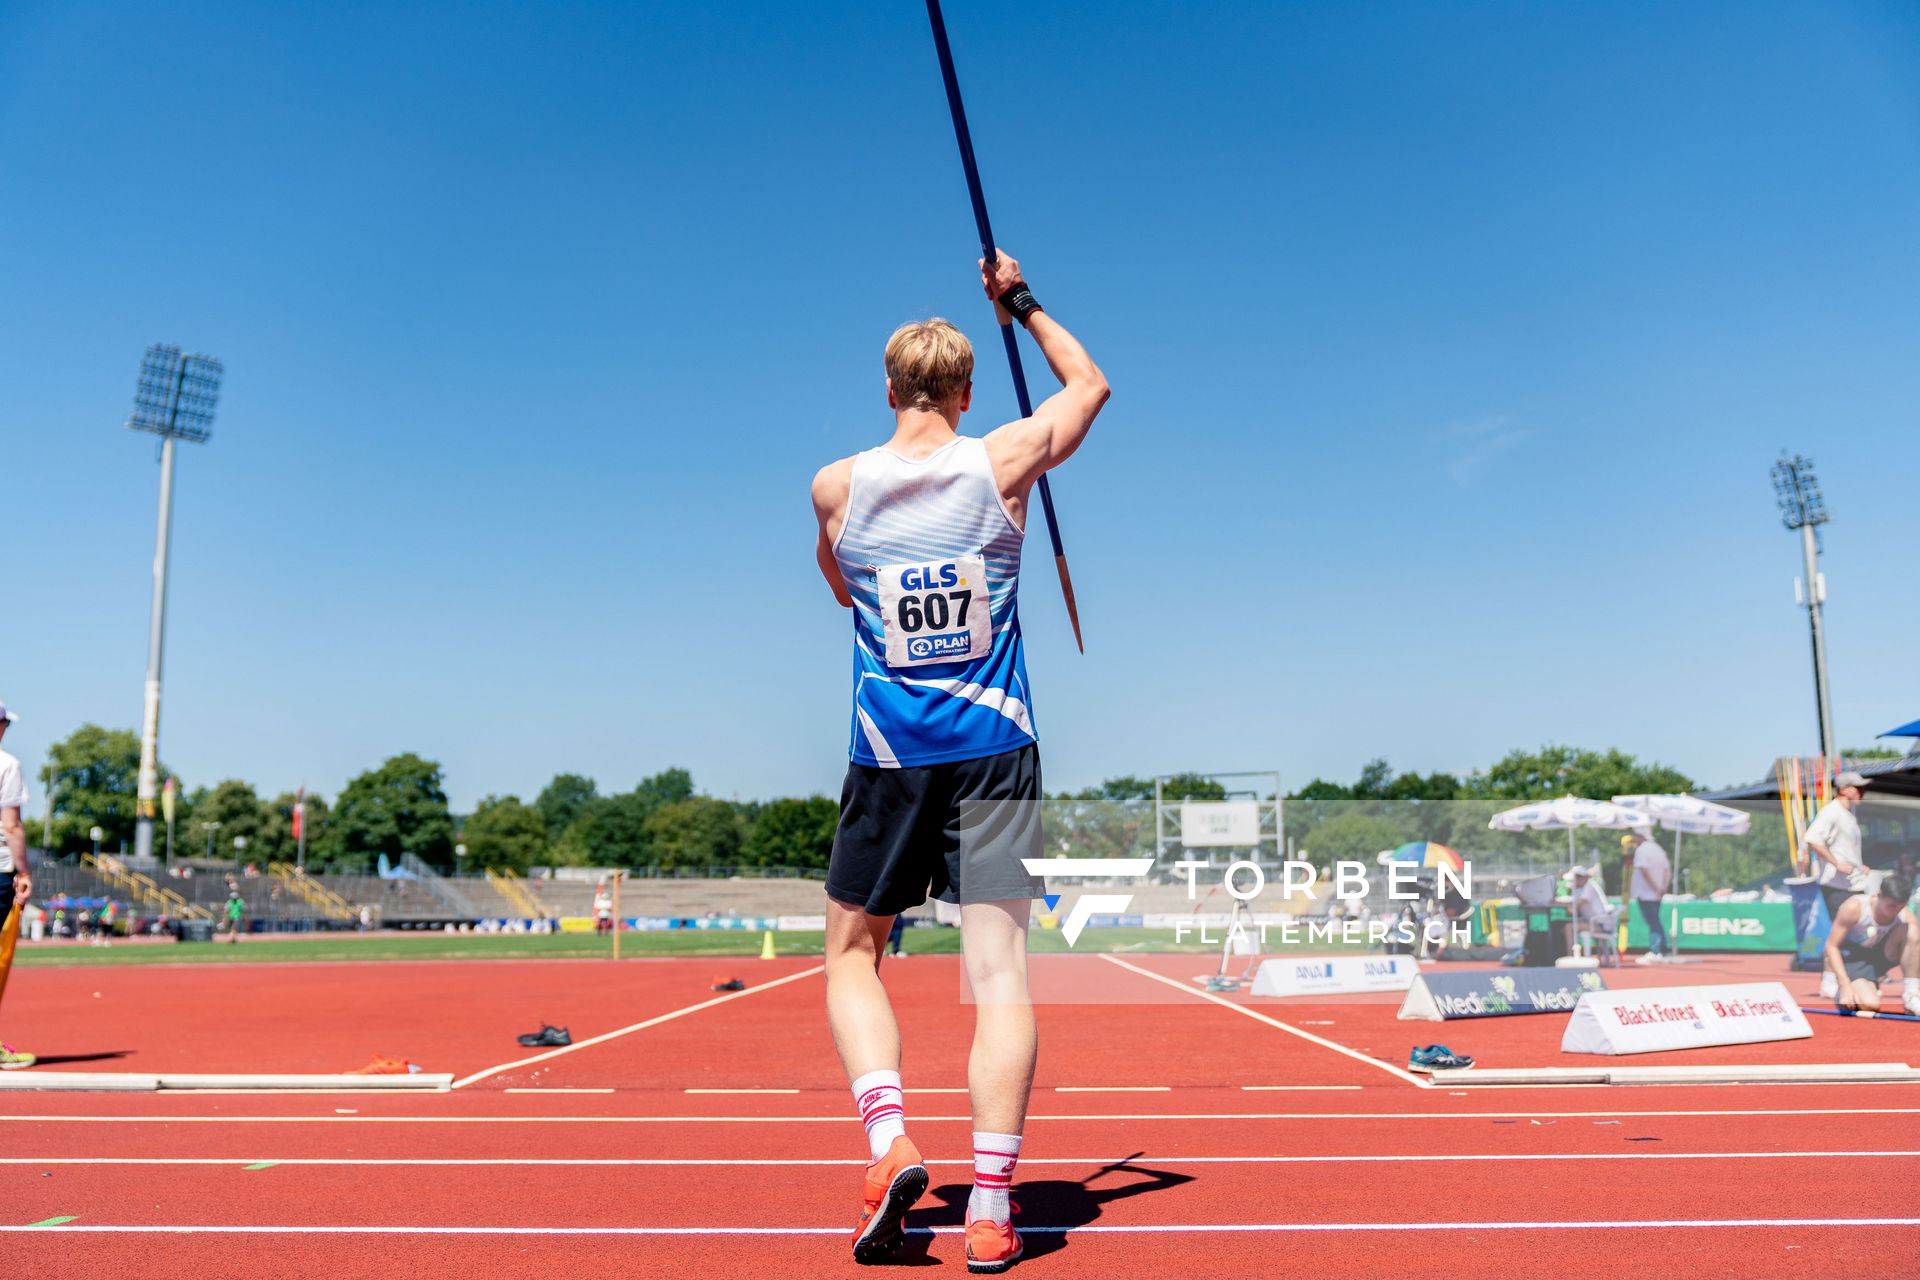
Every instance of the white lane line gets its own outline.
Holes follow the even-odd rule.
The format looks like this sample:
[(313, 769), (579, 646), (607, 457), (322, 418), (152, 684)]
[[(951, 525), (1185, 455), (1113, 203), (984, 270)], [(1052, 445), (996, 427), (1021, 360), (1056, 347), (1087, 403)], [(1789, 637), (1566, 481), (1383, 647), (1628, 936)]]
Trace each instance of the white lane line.
[(1363, 1086), (1355, 1084), (1343, 1085), (1243, 1085), (1238, 1087), (1243, 1091), (1263, 1092), (1268, 1091), (1359, 1091)]
[(783, 986), (825, 972), (822, 964), (736, 992), (731, 992), (627, 1026), (536, 1055), (486, 1068), (452, 1082), (451, 1088), (460, 1089), (503, 1072), (536, 1064), (603, 1043), (707, 1009)]
[[(1134, 1161), (1158, 1167), (1227, 1164), (1281, 1165), (1292, 1164), (1325, 1165), (1380, 1163), (1481, 1163), (1603, 1161), (1855, 1159), (1920, 1159), (1920, 1150), (1835, 1150), (1731, 1152), (1675, 1152), (1652, 1150), (1602, 1153), (1421, 1153), (1416, 1154), (1201, 1156), (1149, 1153), (1133, 1157), (1023, 1158), (1020, 1164), (1106, 1168)], [(243, 1166), (264, 1163), (293, 1166), (346, 1167), (621, 1167), (744, 1166), (767, 1167), (864, 1167), (869, 1162), (856, 1158), (691, 1158), (353, 1157), (0, 1157), (0, 1166)], [(923, 1159), (926, 1165), (971, 1166), (972, 1159)]]
[[(1436, 1120), (1604, 1118), (1672, 1118), (1920, 1115), (1920, 1108), (1861, 1108), (1725, 1109), (1556, 1111), (1301, 1112), (1095, 1113), (1035, 1114), (1029, 1120), (1072, 1122), (1235, 1120)], [(375, 1115), (149, 1115), (0, 1114), (0, 1121), (38, 1123), (278, 1124), (283, 1123), (505, 1124), (703, 1124), (848, 1123), (843, 1115), (534, 1116), (514, 1115), (489, 1116)], [(913, 1115), (913, 1123), (971, 1122), (971, 1115)]]
[[(1021, 1232), (1040, 1234), (1290, 1233), (1435, 1232), (1500, 1230), (1566, 1232), (1613, 1230), (1815, 1227), (1920, 1227), (1920, 1217), (1798, 1218), (1309, 1223), (1227, 1223), (1058, 1226), (1021, 1224)], [(327, 1225), (175, 1225), (90, 1224), (73, 1222), (54, 1226), (0, 1224), (0, 1233), (81, 1234), (284, 1235), (572, 1236), (593, 1237), (670, 1236), (844, 1236), (845, 1227), (759, 1227), (735, 1225), (686, 1227), (615, 1227)], [(960, 1235), (962, 1227), (907, 1228), (909, 1235)]]
[(1055, 1086), (1053, 1091), (1060, 1093), (1162, 1093), (1171, 1092), (1171, 1086)]
[(971, 1091), (965, 1087), (945, 1087), (917, 1088), (909, 1087), (902, 1090), (907, 1094), (967, 1094)]
[(797, 1095), (802, 1091), (797, 1088), (687, 1088), (682, 1091), (689, 1095)]
[(1419, 1088), (1431, 1087), (1424, 1078), (1326, 1038), (1301, 1029), (1243, 1005), (1120, 959), (1110, 954), (1101, 954), (1100, 959), (1197, 998), (1208, 1001), (1392, 1075)]
[(508, 1087), (503, 1092), (510, 1094), (613, 1094), (616, 1090), (611, 1087)]

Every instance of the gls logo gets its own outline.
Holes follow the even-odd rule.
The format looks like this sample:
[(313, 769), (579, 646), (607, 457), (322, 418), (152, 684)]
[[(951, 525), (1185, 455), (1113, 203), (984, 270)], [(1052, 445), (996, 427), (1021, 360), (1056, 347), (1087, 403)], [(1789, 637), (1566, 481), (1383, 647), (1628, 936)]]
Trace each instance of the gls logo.
[[(1153, 865), (1153, 857), (1132, 859), (1124, 858), (1026, 858), (1021, 861), (1028, 874), (1036, 876), (1066, 876), (1145, 879)], [(1132, 901), (1132, 894), (1086, 894), (1077, 898), (1060, 927), (1060, 931), (1068, 946), (1072, 948), (1094, 913), (1117, 914), (1125, 911)], [(1049, 895), (1048, 902), (1050, 908), (1059, 902), (1060, 895)]]
[(941, 589), (962, 585), (955, 564), (950, 562), (942, 565), (902, 569), (900, 580), (902, 590), (912, 592)]

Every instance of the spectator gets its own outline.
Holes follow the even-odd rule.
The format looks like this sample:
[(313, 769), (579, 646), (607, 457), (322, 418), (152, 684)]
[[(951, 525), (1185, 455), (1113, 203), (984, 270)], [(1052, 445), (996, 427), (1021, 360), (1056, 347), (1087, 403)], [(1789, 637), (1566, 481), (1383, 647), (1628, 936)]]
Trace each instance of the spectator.
[(1577, 953), (1577, 939), (1583, 931), (1591, 935), (1603, 936), (1617, 929), (1617, 916), (1600, 883), (1598, 867), (1574, 866), (1565, 875), (1571, 886), (1570, 918), (1567, 924), (1567, 945), (1570, 954)]
[[(32, 885), (22, 814), (29, 798), (22, 771), (16, 757), (0, 749), (0, 928), (19, 928), (27, 908)], [(0, 1042), (0, 1069), (17, 1069), (32, 1066), (37, 1059), (32, 1055)], [(0, 702), (0, 740), (4, 737), (14, 718), (4, 704)]]
[(1631, 874), (1629, 894), (1649, 930), (1649, 949), (1637, 962), (1643, 964), (1658, 963), (1672, 954), (1672, 944), (1661, 915), (1662, 902), (1671, 885), (1671, 864), (1667, 852), (1644, 831), (1636, 830), (1622, 837), (1623, 850), (1631, 862)]
[(1836, 776), (1837, 795), (1819, 811), (1804, 835), (1804, 846), (1809, 856), (1815, 859), (1818, 884), (1831, 918), (1835, 920), (1846, 901), (1859, 889), (1864, 888), (1864, 870), (1861, 864), (1861, 832), (1856, 813), (1867, 780), (1860, 773), (1844, 770)]

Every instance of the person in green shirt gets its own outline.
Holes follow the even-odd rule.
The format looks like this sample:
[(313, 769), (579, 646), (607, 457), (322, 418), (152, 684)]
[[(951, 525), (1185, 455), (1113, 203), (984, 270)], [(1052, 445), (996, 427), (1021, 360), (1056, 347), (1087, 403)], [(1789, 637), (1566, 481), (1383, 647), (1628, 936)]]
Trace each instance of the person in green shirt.
[(237, 943), (245, 908), (245, 904), (237, 889), (230, 891), (225, 910), (230, 936), (230, 943)]

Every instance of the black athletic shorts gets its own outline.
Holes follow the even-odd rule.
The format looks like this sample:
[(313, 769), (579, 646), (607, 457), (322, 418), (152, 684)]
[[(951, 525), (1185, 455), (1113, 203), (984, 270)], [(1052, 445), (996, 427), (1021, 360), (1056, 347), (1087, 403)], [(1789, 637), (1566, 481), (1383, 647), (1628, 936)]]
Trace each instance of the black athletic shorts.
[(1041, 825), (1041, 775), (1037, 744), (998, 755), (921, 767), (884, 769), (853, 763), (847, 772), (826, 886), (827, 896), (876, 916), (894, 915), (925, 902), (929, 896), (957, 904), (1037, 898), (1045, 893), (1044, 881), (1026, 872), (1021, 859), (1043, 857)]
[(1881, 982), (1899, 963), (1898, 957), (1889, 953), (1889, 949), (1884, 945), (1871, 948), (1860, 948), (1843, 945), (1841, 951), (1841, 960), (1850, 981), (1860, 981)]

